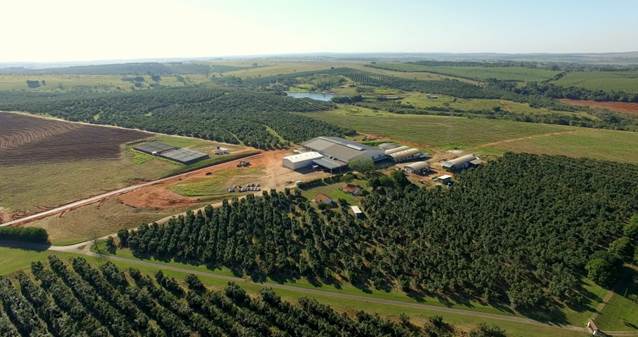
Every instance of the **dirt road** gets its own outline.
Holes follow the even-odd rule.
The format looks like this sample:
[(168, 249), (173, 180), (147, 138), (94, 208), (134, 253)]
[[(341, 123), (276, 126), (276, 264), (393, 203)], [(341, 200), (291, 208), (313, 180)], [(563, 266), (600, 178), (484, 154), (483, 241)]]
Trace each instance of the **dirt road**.
[[(210, 167), (203, 168), (160, 179), (135, 185), (130, 186), (98, 195), (64, 205), (45, 211), (21, 218), (10, 221), (0, 224), (0, 227), (7, 226), (16, 225), (25, 223), (53, 215), (79, 207), (98, 202), (110, 197), (121, 195), (141, 188), (170, 181), (179, 179), (199, 172), (200, 171), (209, 170)], [(231, 161), (225, 163), (232, 163), (256, 157), (261, 155), (261, 153)]]
[[(345, 294), (341, 292), (307, 288), (271, 282), (256, 284), (273, 288), (311, 295), (350, 300), (361, 302), (395, 306), (398, 307), (416, 309), (464, 315), (473, 317), (517, 323), (536, 326), (564, 329), (574, 331), (585, 331), (585, 328), (575, 326), (557, 325), (552, 325), (521, 317), (487, 313), (439, 306), (384, 299), (368, 296)], [(51, 246), (49, 250), (54, 251), (80, 254), (95, 257), (99, 256), (112, 261), (117, 261), (158, 268), (159, 269), (193, 274), (226, 281), (231, 281), (237, 283), (254, 283), (249, 279), (217, 274), (213, 272), (199, 271), (158, 263), (131, 258), (97, 254), (89, 249), (90, 243), (82, 243), (71, 246)]]

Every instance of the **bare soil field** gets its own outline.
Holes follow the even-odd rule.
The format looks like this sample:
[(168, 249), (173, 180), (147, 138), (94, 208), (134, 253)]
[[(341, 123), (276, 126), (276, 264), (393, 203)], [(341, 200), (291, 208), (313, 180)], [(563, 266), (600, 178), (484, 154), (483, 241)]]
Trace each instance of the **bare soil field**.
[(561, 102), (572, 105), (579, 106), (584, 106), (594, 108), (601, 108), (623, 113), (631, 115), (638, 116), (638, 103), (620, 102), (605, 102), (589, 100), (582, 100), (562, 99)]
[(39, 118), (24, 115), (8, 113), (0, 113), (0, 165), (17, 165), (34, 163), (74, 161), (89, 159), (118, 159), (121, 155), (120, 145), (131, 141), (149, 137), (150, 134), (139, 131), (83, 125)]

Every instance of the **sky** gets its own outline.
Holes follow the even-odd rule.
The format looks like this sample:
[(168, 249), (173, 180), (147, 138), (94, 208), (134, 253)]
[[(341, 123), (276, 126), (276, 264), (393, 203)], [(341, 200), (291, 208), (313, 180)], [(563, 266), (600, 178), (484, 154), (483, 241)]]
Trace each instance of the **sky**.
[(542, 0), (526, 1), (484, 0), (478, 1), (454, 0), (351, 0), (292, 1), (276, 0), (55, 0), (0, 0), (0, 62), (51, 62), (134, 59), (204, 57), (329, 52), (339, 53), (400, 52), (491, 52), (514, 53), (618, 52), (638, 50), (638, 0)]

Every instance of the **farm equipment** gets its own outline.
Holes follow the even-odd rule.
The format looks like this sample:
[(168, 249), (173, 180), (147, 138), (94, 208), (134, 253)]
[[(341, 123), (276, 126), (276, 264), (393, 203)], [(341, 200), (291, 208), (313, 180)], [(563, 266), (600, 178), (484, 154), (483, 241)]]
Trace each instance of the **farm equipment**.
[(240, 161), (237, 165), (237, 167), (249, 167), (251, 165), (250, 162), (244, 160)]

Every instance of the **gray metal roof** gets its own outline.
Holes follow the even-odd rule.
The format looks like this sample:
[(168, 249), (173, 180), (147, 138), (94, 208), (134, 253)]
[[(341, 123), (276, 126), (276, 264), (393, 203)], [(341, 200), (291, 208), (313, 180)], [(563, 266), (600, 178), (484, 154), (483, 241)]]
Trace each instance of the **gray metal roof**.
[(334, 170), (332, 169), (337, 169), (343, 167), (345, 167), (347, 164), (343, 162), (334, 160), (327, 158), (323, 157), (318, 159), (313, 160), (314, 163), (327, 169)]
[(183, 148), (175, 149), (166, 151), (161, 153), (160, 156), (169, 159), (183, 163), (189, 163), (203, 159), (208, 157), (207, 154), (192, 150)]
[(175, 147), (161, 142), (155, 141), (151, 141), (153, 142), (148, 142), (137, 145), (133, 147), (134, 149), (147, 153), (159, 153), (170, 150), (175, 149)]
[(305, 147), (311, 150), (319, 152), (325, 156), (340, 161), (347, 163), (356, 158), (362, 156), (366, 156), (371, 158), (374, 160), (378, 160), (384, 156), (384, 152), (377, 148), (372, 147), (337, 137), (318, 137), (301, 144)]

